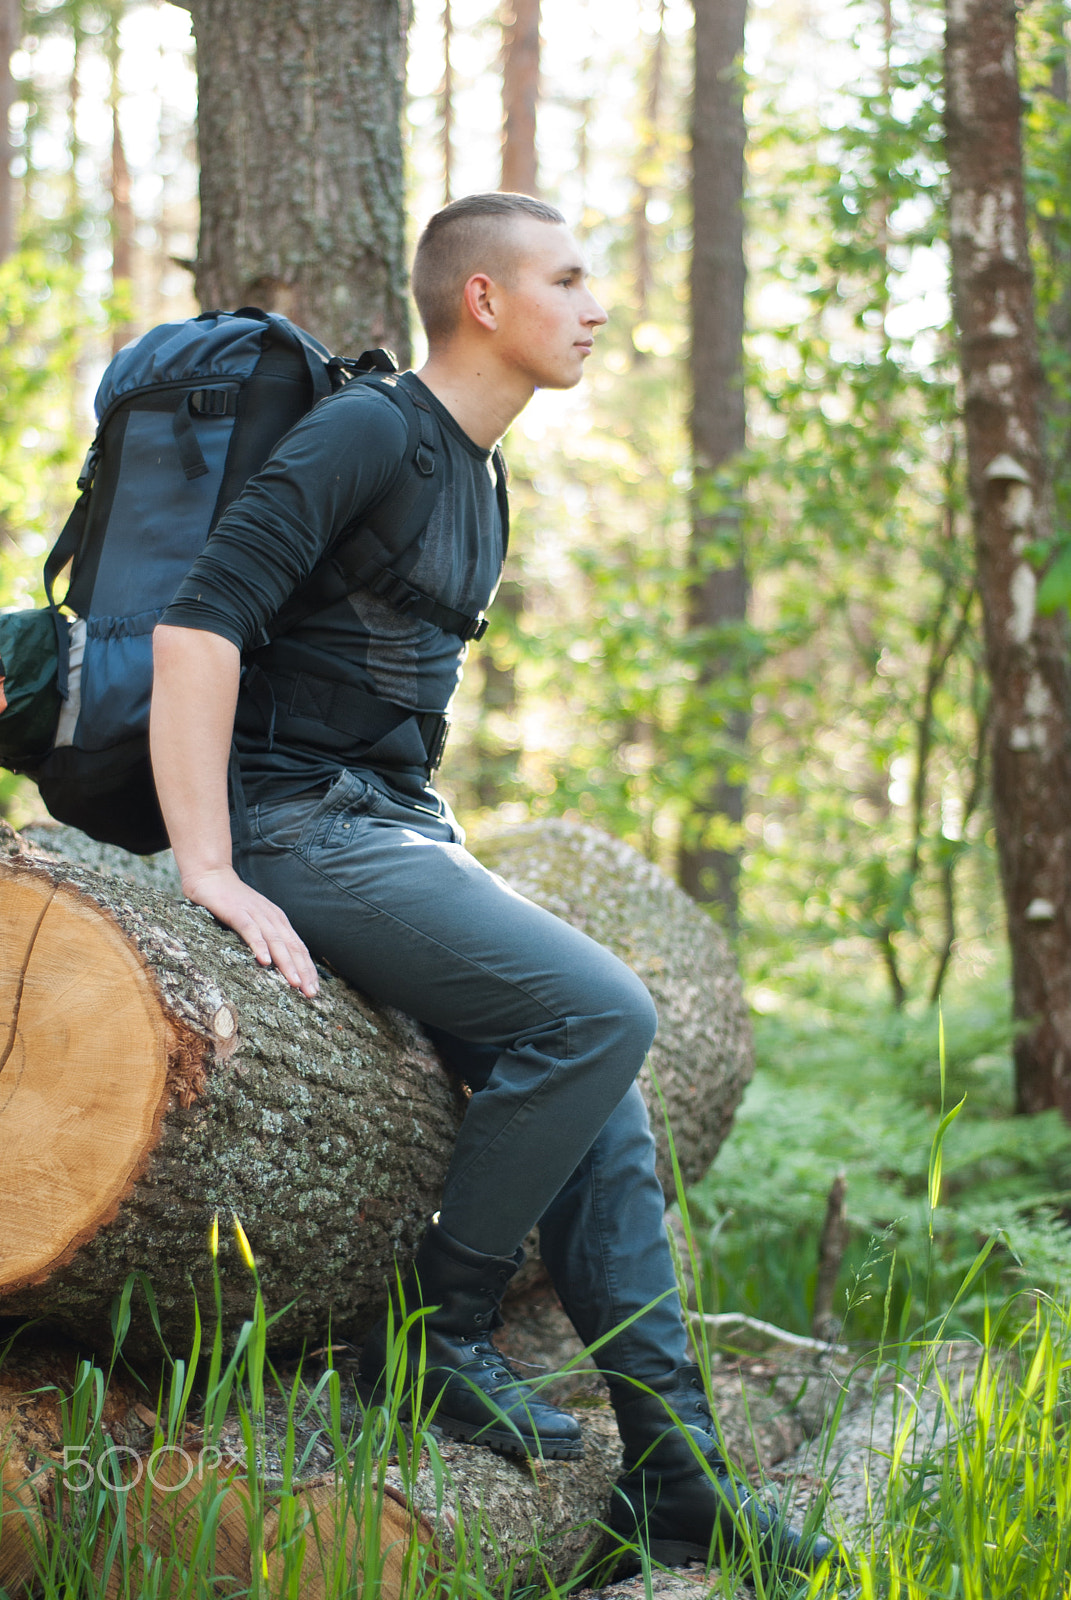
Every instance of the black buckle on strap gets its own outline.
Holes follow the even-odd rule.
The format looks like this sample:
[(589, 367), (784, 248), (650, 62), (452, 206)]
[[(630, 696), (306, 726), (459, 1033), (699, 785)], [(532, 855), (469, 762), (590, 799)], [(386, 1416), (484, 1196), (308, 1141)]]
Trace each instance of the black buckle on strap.
[(476, 618), (472, 619), (468, 627), (461, 636), (463, 641), (477, 641), (482, 639), (486, 633), (489, 626), (489, 619), (482, 611)]
[(420, 591), (389, 569), (384, 568), (367, 584), (370, 592), (383, 599), (398, 613), (404, 614), (418, 604), (422, 598)]
[(202, 416), (222, 417), (232, 414), (236, 411), (237, 396), (233, 390), (214, 388), (202, 388), (191, 391), (189, 395), (189, 406), (191, 411)]
[(398, 369), (397, 359), (393, 352), (383, 347), (365, 350), (358, 358), (332, 358), (332, 364), (343, 366), (355, 373), (370, 372), (397, 373)]
[(425, 401), (416, 396), (411, 396), (416, 411), (420, 437), (414, 456), (414, 464), (418, 472), (425, 477), (431, 477), (435, 470), (435, 446), (436, 440), (435, 427), (431, 410)]
[(91, 485), (100, 459), (100, 450), (95, 442), (89, 448), (76, 483), (79, 490), (84, 490)]
[(450, 728), (450, 718), (444, 714), (433, 714), (424, 715), (418, 719), (418, 726), (427, 754), (429, 771), (433, 772), (440, 767)]

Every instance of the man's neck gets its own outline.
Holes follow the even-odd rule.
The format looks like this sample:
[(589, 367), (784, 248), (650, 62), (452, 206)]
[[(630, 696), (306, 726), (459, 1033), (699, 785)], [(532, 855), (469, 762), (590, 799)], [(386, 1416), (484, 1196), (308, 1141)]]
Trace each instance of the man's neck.
[(532, 385), (496, 371), (494, 362), (478, 355), (458, 355), (453, 349), (440, 354), (431, 354), (417, 375), (447, 410), (470, 439), (482, 448), (491, 449), (505, 433), (515, 418), (526, 406), (534, 390)]

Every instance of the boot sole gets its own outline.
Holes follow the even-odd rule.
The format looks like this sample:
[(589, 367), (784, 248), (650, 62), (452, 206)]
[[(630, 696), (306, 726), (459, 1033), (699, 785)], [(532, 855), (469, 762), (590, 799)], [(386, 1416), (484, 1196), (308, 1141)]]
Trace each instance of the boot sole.
[(429, 1426), (459, 1441), (487, 1447), (508, 1455), (533, 1459), (553, 1459), (574, 1460), (583, 1456), (583, 1440), (556, 1440), (540, 1436), (537, 1447), (531, 1447), (509, 1430), (469, 1423), (443, 1415), (442, 1411), (436, 1411)]
[[(576, 1460), (581, 1458), (584, 1451), (583, 1440), (562, 1440), (542, 1436), (531, 1445), (506, 1428), (469, 1422), (446, 1415), (442, 1410), (436, 1410), (427, 1426), (432, 1430), (462, 1442), (469, 1443), (515, 1457), (535, 1460), (544, 1459)], [(360, 1379), (355, 1384), (364, 1406), (383, 1404), (386, 1390)], [(398, 1412), (402, 1420), (411, 1421), (412, 1406), (404, 1400)]]
[[(697, 1562), (706, 1566), (711, 1553), (704, 1547), (683, 1541), (653, 1540), (646, 1547), (650, 1560), (660, 1566), (674, 1568)], [(633, 1575), (641, 1570), (642, 1562), (638, 1549), (627, 1549), (618, 1556), (613, 1568), (612, 1581), (617, 1581)], [(615, 1536), (624, 1539), (629, 1536), (619, 1533)]]
[[(716, 1541), (713, 1549), (693, 1542), (652, 1539), (647, 1547), (651, 1561), (665, 1567), (678, 1568), (694, 1562), (705, 1566), (712, 1561), (716, 1564), (721, 1549)], [(820, 1560), (806, 1565), (787, 1561), (779, 1563), (768, 1558), (759, 1562), (768, 1574), (777, 1570), (784, 1576), (791, 1575), (804, 1578), (821, 1564)], [(615, 1569), (614, 1578), (628, 1576), (639, 1570), (642, 1564), (638, 1554), (626, 1553), (620, 1559)], [(834, 1554), (831, 1565), (838, 1560)]]
[(668, 1540), (651, 1540), (649, 1546), (649, 1552), (652, 1560), (669, 1567), (679, 1567), (691, 1562), (708, 1563), (711, 1553), (708, 1547), (689, 1542)]

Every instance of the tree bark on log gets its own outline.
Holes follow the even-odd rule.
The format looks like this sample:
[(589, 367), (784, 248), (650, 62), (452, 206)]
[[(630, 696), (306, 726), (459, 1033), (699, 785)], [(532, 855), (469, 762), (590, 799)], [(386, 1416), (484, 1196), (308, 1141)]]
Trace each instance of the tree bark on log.
[(201, 208), (196, 284), (201, 305), (231, 309), (250, 303), (288, 315), (341, 354), (356, 355), (367, 346), (390, 346), (405, 366), (409, 360), (405, 254), (405, 217), (401, 125), (407, 9), (395, 0), (348, 0), (328, 6), (316, 0), (184, 0), (192, 12), (198, 51), (198, 138)]
[[(264, 971), (200, 908), (21, 849), (9, 831), (0, 867), (6, 1054), (0, 1074), (0, 1212), (21, 1219), (0, 1241), (0, 1309), (6, 1316), (43, 1316), (100, 1346), (110, 1344), (109, 1304), (132, 1270), (150, 1275), (165, 1337), (185, 1348), (193, 1327), (191, 1281), (203, 1306), (212, 1300), (208, 1231), (214, 1214), (240, 1216), (256, 1256), (270, 1310), (285, 1309), (272, 1332), (281, 1345), (317, 1336), (328, 1324), (361, 1332), (375, 1318), (394, 1257), (410, 1254), (438, 1197), (462, 1111), (461, 1097), (415, 1024), (373, 1008), (339, 979), (328, 975), (316, 1002), (299, 997), (274, 970)], [(220, 1250), (225, 1319), (235, 1325), (249, 1315), (250, 1276), (234, 1251)], [(128, 1350), (150, 1358), (160, 1350), (146, 1306), (137, 1295)]]
[[(213, 1215), (238, 1214), (252, 1244), (269, 1311), (282, 1311), (272, 1337), (283, 1348), (325, 1333), (359, 1338), (380, 1311), (396, 1258), (404, 1266), (437, 1202), (465, 1102), (415, 1023), (380, 1010), (329, 973), (317, 1001), (306, 1001), (203, 911), (160, 889), (161, 866), (94, 844), (72, 830), (39, 828), (36, 834), (114, 874), (53, 857), (7, 831), (0, 838), (0, 1205), (7, 1224), (0, 1246), (0, 1315), (45, 1317), (100, 1346), (111, 1345), (109, 1304), (131, 1272), (144, 1271), (153, 1286), (164, 1336), (181, 1351), (191, 1335), (194, 1285), (202, 1307), (212, 1300), (212, 1263), (206, 1242)], [(704, 1172), (720, 1145), (752, 1066), (748, 1020), (731, 957), (710, 921), (657, 870), (626, 846), (590, 829), (552, 822), (506, 833), (490, 847), (490, 860), (514, 887), (609, 945), (647, 981), (660, 1010), (661, 1032), (652, 1054), (687, 1182)], [(249, 1315), (252, 1285), (236, 1251), (220, 1253), (225, 1318), (232, 1327)], [(137, 1293), (127, 1350), (150, 1360), (160, 1352), (148, 1307)], [(673, 1184), (661, 1110), (645, 1074), (665, 1183)]]

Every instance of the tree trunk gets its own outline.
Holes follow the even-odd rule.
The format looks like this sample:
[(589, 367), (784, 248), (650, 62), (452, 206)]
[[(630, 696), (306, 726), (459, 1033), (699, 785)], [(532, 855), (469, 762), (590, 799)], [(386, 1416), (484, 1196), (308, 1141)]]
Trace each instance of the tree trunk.
[[(83, 53), (87, 37), (84, 0), (73, 0), (68, 9), (72, 46), (72, 63), (68, 81), (67, 200), (65, 223), (67, 265), (81, 270), (85, 259), (84, 225), (88, 219), (88, 208), (78, 179), (83, 147), (79, 132), (82, 83)], [(75, 414), (76, 397), (78, 393), (78, 376), (73, 367), (70, 373), (70, 414)]]
[(15, 185), (11, 173), (12, 146), (10, 128), (10, 113), (15, 97), (15, 85), (11, 70), (11, 58), (19, 44), (21, 18), (19, 0), (0, 0), (0, 261), (6, 259), (15, 248), (16, 228)]
[(390, 346), (404, 365), (409, 359), (401, 118), (408, 10), (397, 0), (345, 0), (329, 6), (314, 0), (192, 0), (198, 54), (201, 223), (196, 283), (202, 306), (232, 309), (250, 303), (286, 314), (339, 353), (357, 355), (365, 346)]
[[(746, 0), (695, 0), (695, 69), (692, 143), (693, 255), (691, 278), (692, 336), (691, 364), (693, 392), (691, 422), (694, 481), (689, 627), (701, 635), (715, 629), (714, 643), (700, 645), (699, 696), (725, 674), (742, 670), (717, 639), (717, 631), (745, 620), (749, 593), (737, 507), (717, 507), (712, 492), (716, 473), (744, 449), (743, 334), (745, 267), (743, 244), (743, 197), (745, 130), (740, 69), (746, 17)], [(739, 825), (743, 814), (744, 786), (733, 765), (741, 758), (750, 720), (746, 707), (736, 704), (718, 715), (726, 753), (719, 758), (706, 794), (697, 798), (685, 823), (680, 859), (681, 883), (696, 900), (721, 906), (730, 925), (736, 924), (738, 851), (716, 841), (717, 818)]]
[(1014, 1017), (1024, 1025), (1015, 1042), (1016, 1104), (1021, 1112), (1058, 1105), (1071, 1120), (1071, 694), (1066, 618), (1039, 614), (1036, 604), (1037, 578), (1026, 550), (1049, 535), (1048, 493), (1041, 438), (1041, 388), (1023, 187), (1015, 8), (1004, 0), (948, 0), (946, 51), (947, 149), (950, 173), (952, 282), (964, 385), (969, 488), (991, 690), (992, 795), (1012, 962)]
[(500, 187), (504, 191), (539, 196), (536, 127), (540, 72), (540, 0), (511, 0), (505, 16), (503, 28), (502, 85), (503, 125), (501, 179)]
[[(482, 645), (479, 661), (481, 674), (481, 714), (473, 734), (472, 746), (476, 767), (474, 790), (476, 803), (483, 809), (492, 810), (516, 798), (521, 751), (519, 728), (519, 701), (516, 666), (499, 647), (499, 638), (507, 625), (514, 631), (518, 630), (524, 611), (525, 592), (522, 582), (506, 575), (496, 595), (495, 608), (496, 626)], [(510, 479), (516, 488), (518, 480), (515, 474)]]
[[(181, 1350), (191, 1335), (193, 1282), (203, 1309), (212, 1303), (212, 1265), (207, 1242), (213, 1215), (238, 1215), (252, 1244), (269, 1312), (289, 1304), (271, 1334), (284, 1347), (327, 1333), (360, 1336), (380, 1311), (396, 1257), (403, 1268), (439, 1198), (464, 1102), (414, 1023), (375, 1008), (335, 977), (326, 974), (318, 1001), (302, 999), (202, 910), (174, 898), (156, 858), (145, 863), (69, 829), (35, 829), (75, 858), (63, 862), (4, 830), (0, 838), (0, 1314), (47, 1318), (102, 1347), (111, 1345), (109, 1305), (131, 1271), (144, 1271), (152, 1282), (165, 1338)], [(731, 957), (710, 921), (664, 876), (625, 845), (589, 829), (553, 822), (504, 834), (490, 860), (512, 885), (614, 949), (649, 983), (662, 1023), (650, 1057), (667, 1104), (685, 1182), (700, 1177), (715, 1156), (752, 1069), (749, 1022)], [(220, 1253), (225, 1321), (235, 1327), (250, 1313), (250, 1276), (229, 1243)], [(158, 1356), (158, 1342), (139, 1292), (128, 1346), (132, 1356)], [(644, 1078), (665, 1184), (672, 1187), (672, 1171), (656, 1092)]]
[(443, 206), (448, 205), (453, 198), (454, 151), (453, 13), (451, 0), (444, 0), (442, 21), (443, 73), (440, 97), (440, 134), (442, 158)]
[[(539, 196), (536, 132), (540, 79), (540, 0), (509, 0), (502, 18), (502, 105), (503, 113), (500, 190)], [(512, 662), (502, 663), (493, 632), (481, 653), (481, 717), (473, 748), (478, 770), (474, 791), (478, 805), (489, 810), (508, 801), (513, 793), (520, 754), (515, 729), (518, 712), (517, 674)], [(507, 576), (497, 596), (497, 615), (516, 631), (525, 608), (524, 586)]]
[[(121, 86), (119, 77), (121, 57), (120, 30), (122, 7), (113, 5), (108, 16), (107, 51), (110, 77), (109, 96), (112, 130), (112, 148), (110, 174), (110, 227), (112, 250), (112, 293), (117, 302), (123, 297), (131, 299), (133, 291), (135, 219), (132, 205), (130, 173), (120, 123)], [(134, 327), (128, 317), (113, 325), (111, 338), (112, 354), (116, 354), (133, 337)]]
[[(642, 128), (636, 160), (632, 209), (632, 226), (635, 284), (635, 321), (633, 329), (646, 322), (655, 279), (651, 255), (651, 230), (646, 211), (653, 195), (653, 181), (658, 159), (661, 115), (666, 59), (665, 0), (659, 0), (658, 29), (652, 41), (647, 71), (648, 79), (642, 115)], [(646, 353), (633, 343), (633, 360), (638, 364), (646, 360)]]

